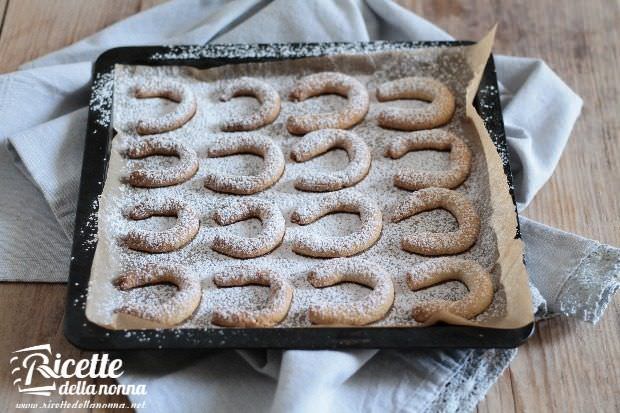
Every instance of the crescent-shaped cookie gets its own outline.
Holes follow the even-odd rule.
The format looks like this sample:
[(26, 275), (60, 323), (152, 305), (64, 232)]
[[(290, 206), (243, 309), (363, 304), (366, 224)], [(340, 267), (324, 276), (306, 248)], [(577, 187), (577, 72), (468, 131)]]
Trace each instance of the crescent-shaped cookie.
[(196, 152), (192, 149), (176, 140), (159, 135), (155, 135), (133, 140), (125, 152), (126, 156), (131, 159), (139, 159), (151, 156), (159, 155), (166, 156), (175, 156), (180, 159), (176, 164), (163, 168), (137, 168), (130, 171), (123, 179), (132, 186), (150, 188), (163, 187), (182, 183), (190, 179), (197, 172), (199, 165), (198, 158)]
[(455, 98), (448, 87), (436, 79), (429, 77), (407, 77), (385, 83), (379, 86), (376, 93), (377, 100), (381, 102), (403, 99), (415, 99), (430, 102), (426, 107), (413, 109), (394, 107), (380, 109), (378, 116), (378, 124), (383, 127), (394, 129), (409, 131), (434, 128), (449, 123), (455, 111)]
[(480, 229), (480, 220), (473, 204), (466, 196), (456, 191), (442, 188), (427, 188), (415, 192), (407, 197), (401, 204), (397, 206), (392, 216), (392, 222), (396, 223), (421, 212), (428, 211), (438, 208), (442, 208), (450, 212), (457, 220), (459, 227), (457, 231), (445, 233), (437, 233), (425, 232), (404, 236), (401, 240), (401, 246), (403, 250), (419, 254), (432, 256), (439, 255), (457, 254), (467, 250), (476, 242)]
[(247, 310), (216, 308), (213, 313), (212, 322), (217, 325), (231, 327), (247, 328), (264, 327), (270, 327), (278, 324), (285, 318), (290, 308), (293, 296), (293, 287), (283, 276), (272, 270), (251, 266), (237, 266), (231, 267), (220, 273), (215, 274), (213, 280), (217, 287), (226, 287), (243, 286), (252, 284), (266, 286), (270, 289), (268, 301), (262, 309), (253, 311)]
[(469, 291), (465, 297), (456, 301), (437, 299), (413, 307), (412, 314), (415, 320), (419, 322), (426, 322), (435, 313), (441, 310), (449, 312), (464, 318), (470, 319), (481, 313), (491, 304), (494, 292), (490, 274), (475, 261), (446, 257), (444, 258), (432, 259), (417, 265), (407, 274), (407, 282), (410, 288), (415, 291), (448, 281), (459, 281), (465, 284)]
[(368, 287), (373, 290), (360, 301), (336, 303), (332, 302), (312, 306), (308, 313), (309, 320), (314, 324), (333, 325), (365, 325), (382, 319), (390, 309), (394, 301), (394, 288), (391, 276), (380, 267), (366, 260), (341, 258), (324, 262), (313, 268), (307, 279), (315, 288), (322, 288), (345, 282), (357, 283)]
[(324, 72), (306, 76), (298, 80), (290, 93), (290, 100), (303, 101), (310, 97), (326, 94), (337, 94), (347, 98), (348, 102), (345, 108), (337, 112), (331, 112), (290, 116), (287, 121), (287, 130), (293, 134), (302, 134), (321, 129), (347, 129), (362, 121), (368, 111), (369, 105), (369, 99), (368, 92), (363, 84), (354, 78), (337, 72)]
[(214, 191), (242, 195), (250, 195), (267, 189), (280, 179), (284, 171), (285, 165), (285, 159), (279, 146), (269, 138), (255, 134), (250, 135), (226, 135), (216, 141), (208, 150), (208, 157), (219, 157), (240, 154), (253, 154), (263, 157), (263, 169), (258, 175), (233, 175), (210, 172), (205, 173), (204, 186)]
[(264, 255), (272, 251), (281, 243), (285, 233), (285, 221), (280, 210), (274, 203), (258, 199), (243, 199), (229, 204), (217, 210), (214, 215), (214, 221), (220, 225), (229, 225), (246, 219), (257, 218), (262, 222), (262, 231), (257, 237), (243, 237), (230, 233), (220, 233), (215, 236), (211, 248), (216, 251), (235, 258), (253, 258)]
[(338, 129), (323, 129), (306, 134), (299, 142), (294, 145), (291, 151), (291, 158), (297, 162), (305, 162), (332, 149), (338, 148), (346, 151), (349, 158), (349, 163), (346, 168), (333, 172), (306, 172), (295, 180), (294, 186), (300, 190), (316, 192), (334, 191), (355, 185), (366, 177), (371, 165), (371, 154), (367, 144), (362, 139), (352, 132)]
[(149, 264), (145, 266), (126, 270), (115, 280), (118, 288), (125, 291), (135, 288), (162, 283), (170, 283), (176, 286), (178, 290), (173, 297), (162, 303), (151, 300), (125, 302), (114, 312), (127, 314), (147, 320), (156, 322), (168, 326), (172, 326), (180, 323), (190, 317), (201, 301), (201, 287), (199, 279), (193, 276), (180, 265), (162, 265)]
[(266, 82), (255, 78), (247, 77), (241, 77), (225, 83), (220, 96), (220, 100), (227, 101), (235, 97), (244, 96), (251, 96), (256, 98), (260, 103), (260, 108), (249, 115), (236, 115), (224, 121), (221, 126), (221, 130), (229, 132), (240, 131), (251, 131), (257, 129), (273, 122), (277, 117), (280, 111), (280, 98), (276, 90)]
[(199, 229), (200, 224), (198, 216), (189, 205), (182, 201), (168, 198), (169, 199), (158, 199), (146, 201), (136, 205), (130, 209), (127, 215), (131, 220), (141, 220), (149, 218), (153, 216), (176, 216), (177, 220), (176, 224), (165, 230), (158, 231), (145, 229), (130, 229), (122, 239), (130, 249), (152, 253), (159, 253), (175, 251), (183, 247), (193, 240)]
[(386, 146), (386, 156), (396, 159), (400, 158), (410, 151), (425, 150), (449, 150), (451, 166), (448, 171), (418, 171), (407, 168), (399, 171), (393, 178), (394, 185), (403, 189), (416, 190), (432, 187), (439, 187), (453, 189), (462, 184), (467, 178), (470, 172), (472, 155), (470, 150), (462, 139), (450, 132), (440, 129), (420, 131), (397, 137)]
[(292, 247), (293, 251), (302, 255), (314, 257), (330, 258), (351, 256), (364, 251), (371, 247), (380, 237), (382, 228), (382, 214), (380, 208), (370, 199), (355, 192), (340, 192), (326, 196), (319, 200), (311, 200), (294, 210), (291, 216), (291, 221), (300, 225), (306, 225), (312, 223), (330, 213), (341, 212), (346, 212), (359, 214), (361, 222), (361, 228), (348, 235), (336, 237), (322, 236), (311, 233), (299, 233), (295, 236)]
[(140, 99), (149, 98), (165, 98), (178, 103), (176, 107), (173, 111), (157, 117), (139, 120), (137, 124), (137, 132), (142, 135), (149, 134), (164, 133), (181, 127), (189, 121), (194, 116), (197, 106), (195, 96), (192, 91), (188, 86), (174, 81), (166, 80), (150, 80), (142, 83), (135, 88), (134, 93), (135, 97)]

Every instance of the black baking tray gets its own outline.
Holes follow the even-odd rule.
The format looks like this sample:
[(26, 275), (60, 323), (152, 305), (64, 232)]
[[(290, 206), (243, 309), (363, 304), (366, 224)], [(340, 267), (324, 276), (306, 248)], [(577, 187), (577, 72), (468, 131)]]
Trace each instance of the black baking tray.
[[(93, 69), (93, 92), (91, 96), (78, 204), (75, 225), (64, 328), (67, 339), (77, 347), (96, 350), (199, 348), (300, 348), (309, 349), (354, 348), (510, 348), (518, 346), (534, 333), (534, 323), (513, 329), (501, 329), (440, 324), (424, 327), (367, 327), (253, 328), (110, 330), (94, 324), (86, 318), (85, 305), (91, 268), (96, 245), (97, 222), (91, 219), (98, 210), (98, 197), (102, 192), (106, 177), (111, 144), (114, 133), (111, 123), (112, 93), (112, 75), (115, 64), (138, 65), (181, 65), (206, 68), (229, 64), (290, 59), (341, 53), (359, 53), (432, 47), (447, 47), (469, 45), (468, 41), (440, 42), (379, 42), (342, 43), (242, 44), (191, 46), (122, 47), (108, 50), (97, 59)], [(514, 202), (513, 188), (493, 56), (487, 63), (474, 104), (483, 119), (501, 158)], [(516, 238), (521, 237), (517, 227)]]

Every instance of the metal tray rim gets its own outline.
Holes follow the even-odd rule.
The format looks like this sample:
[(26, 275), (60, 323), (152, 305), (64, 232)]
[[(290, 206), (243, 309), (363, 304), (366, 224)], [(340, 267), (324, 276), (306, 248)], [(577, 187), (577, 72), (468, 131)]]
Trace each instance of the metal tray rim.
[[(108, 330), (89, 321), (86, 317), (84, 307), (94, 248), (84, 249), (84, 242), (97, 233), (96, 225), (88, 224), (88, 218), (97, 207), (96, 198), (103, 190), (110, 150), (109, 145), (113, 131), (110, 124), (100, 121), (101, 114), (90, 105), (76, 218), (67, 298), (64, 330), (66, 338), (77, 347), (90, 350), (165, 349), (246, 348), (296, 348), (303, 349), (354, 348), (511, 348), (521, 344), (535, 332), (533, 322), (519, 328), (505, 329), (460, 326), (441, 324), (425, 327), (319, 327), (297, 328), (217, 329)], [(295, 43), (191, 46), (134, 46), (109, 49), (100, 55), (93, 66), (93, 79), (102, 74), (111, 72), (115, 64), (182, 65), (206, 67), (252, 61), (289, 59), (323, 55), (333, 50), (370, 51), (393, 50), (426, 47), (447, 47), (474, 44), (468, 41), (412, 42), (378, 42)], [(485, 123), (503, 159), (505, 171), (513, 198), (512, 182), (499, 96), (482, 96), (483, 84), (498, 87), (492, 55), (486, 66), (477, 98), (479, 111), (485, 111)], [(159, 57), (177, 51), (193, 51), (199, 58), (173, 58)], [(480, 99), (485, 99), (486, 105), (480, 105)], [(255, 55), (257, 51), (262, 51), (260, 58)], [(520, 236), (518, 227), (515, 235)]]

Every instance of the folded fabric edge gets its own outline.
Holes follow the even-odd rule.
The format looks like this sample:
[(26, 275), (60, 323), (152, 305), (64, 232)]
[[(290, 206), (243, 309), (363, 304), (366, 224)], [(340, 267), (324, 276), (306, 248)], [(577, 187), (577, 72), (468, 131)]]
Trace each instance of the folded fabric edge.
[[(83, 155), (85, 141), (84, 133), (88, 111), (88, 107), (82, 107), (74, 111), (9, 137), (6, 144), (16, 166), (40, 191), (68, 239), (72, 240), (81, 172), (81, 159)], [(66, 136), (60, 143), (46, 138), (51, 133), (56, 133)]]
[(489, 390), (498, 380), (517, 354), (517, 349), (473, 349), (468, 358), (464, 361), (463, 365), (442, 389), (428, 410), (430, 412), (457, 412), (474, 411), (476, 407), (486, 396)]
[(31, 183), (41, 192), (41, 195), (44, 195), (42, 190), (40, 186), (28, 169), (22, 160), (18, 150), (13, 144), (9, 138), (4, 142), (5, 148), (10, 155), (14, 165), (19, 172)]
[(476, 407), (487, 395), (492, 386), (497, 382), (516, 356), (518, 351), (517, 349), (493, 349), (485, 353), (485, 362), (482, 363), (472, 360), (473, 365), (479, 365), (474, 374), (469, 380), (474, 383), (473, 389), (467, 400), (462, 403), (465, 408), (473, 411)]
[(559, 311), (562, 315), (573, 316), (596, 325), (605, 310), (620, 287), (620, 249), (599, 243), (591, 252), (584, 257), (569, 277), (558, 296)]
[(75, 212), (69, 209), (60, 207), (60, 203), (54, 193), (46, 190), (32, 173), (24, 161), (24, 156), (28, 156), (28, 152), (22, 152), (9, 138), (5, 144), (7, 150), (13, 158), (13, 163), (20, 173), (26, 177), (41, 193), (64, 233), (66, 237), (71, 241), (73, 233), (72, 235), (73, 222), (75, 218)]
[[(496, 55), (495, 59), (497, 74), (500, 86), (504, 120), (508, 143), (508, 147), (515, 186), (520, 189), (517, 194), (517, 208), (522, 212), (551, 177), (557, 165), (583, 107), (583, 100), (572, 89), (543, 59), (502, 55)], [(532, 123), (528, 111), (523, 111), (522, 108), (536, 108), (539, 101), (547, 101), (554, 110), (549, 113), (556, 122)], [(549, 136), (553, 137), (554, 150), (544, 146), (549, 144)]]
[[(547, 302), (538, 289), (530, 280), (529, 283), (530, 290), (532, 297), (532, 310), (536, 321), (547, 318), (548, 311)], [(527, 268), (527, 262), (526, 264), (526, 270)]]

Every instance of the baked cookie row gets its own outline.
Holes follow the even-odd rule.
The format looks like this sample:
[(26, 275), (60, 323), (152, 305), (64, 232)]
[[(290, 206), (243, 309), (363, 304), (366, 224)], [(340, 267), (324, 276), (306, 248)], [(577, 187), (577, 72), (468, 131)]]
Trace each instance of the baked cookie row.
[[(324, 262), (314, 267), (307, 276), (307, 280), (314, 288), (325, 288), (345, 282), (355, 283), (370, 288), (371, 292), (361, 299), (351, 302), (331, 302), (310, 306), (306, 316), (312, 324), (357, 326), (366, 325), (380, 320), (386, 316), (394, 303), (394, 280), (383, 268), (366, 260), (354, 258), (341, 258)], [(452, 258), (437, 258), (415, 266), (405, 276), (411, 290), (416, 291), (448, 280), (459, 279), (470, 289), (466, 296), (456, 301), (434, 300), (412, 307), (412, 317), (419, 322), (428, 322), (437, 311), (445, 311), (469, 319), (483, 312), (491, 302), (493, 295), (493, 287), (490, 274), (475, 261)], [(181, 265), (150, 265), (124, 271), (116, 281), (116, 286), (123, 291), (164, 282), (174, 284), (179, 290), (165, 302), (156, 304), (150, 301), (142, 302), (129, 301), (118, 307), (115, 311), (169, 326), (179, 324), (191, 316), (200, 303), (202, 292), (200, 278), (192, 274)], [(270, 292), (266, 305), (258, 310), (215, 308), (211, 319), (212, 323), (220, 326), (241, 328), (270, 327), (277, 325), (286, 318), (294, 296), (294, 288), (287, 277), (272, 269), (248, 265), (230, 267), (213, 275), (213, 283), (219, 288), (253, 285), (269, 286)]]
[[(290, 157), (297, 162), (305, 162), (336, 148), (345, 150), (349, 159), (348, 165), (337, 172), (311, 172), (295, 178), (294, 187), (300, 190), (314, 192), (335, 191), (356, 185), (366, 177), (371, 167), (371, 154), (368, 145), (353, 132), (336, 129), (322, 129), (306, 135), (291, 148)], [(403, 189), (414, 190), (432, 187), (455, 188), (464, 182), (471, 169), (471, 152), (463, 140), (446, 130), (421, 131), (398, 137), (386, 146), (385, 155), (396, 160), (411, 151), (429, 149), (450, 150), (451, 168), (446, 171), (419, 171), (408, 168), (401, 169), (394, 177), (394, 185)], [(203, 184), (212, 191), (242, 195), (251, 195), (269, 188), (279, 180), (285, 170), (285, 159), (279, 146), (270, 138), (257, 134), (223, 136), (212, 144), (207, 153), (208, 157), (220, 157), (241, 154), (253, 154), (263, 158), (263, 170), (255, 175), (233, 175), (207, 171)], [(174, 139), (161, 135), (154, 135), (129, 140), (124, 155), (130, 159), (142, 159), (146, 157), (160, 155), (177, 157), (180, 161), (165, 168), (133, 168), (122, 180), (135, 187), (155, 188), (180, 184), (192, 178), (198, 170), (198, 156), (194, 150)]]
[[(290, 216), (291, 222), (301, 225), (308, 225), (331, 213), (344, 212), (359, 214), (361, 227), (347, 236), (329, 237), (304, 232), (294, 235), (292, 250), (300, 255), (323, 258), (349, 257), (366, 251), (380, 238), (383, 225), (383, 214), (378, 205), (370, 199), (355, 191), (347, 191), (330, 194), (319, 199), (311, 200), (295, 209)], [(431, 233), (423, 232), (403, 236), (401, 242), (402, 249), (409, 252), (430, 256), (456, 254), (466, 251), (476, 242), (480, 228), (480, 220), (473, 204), (461, 193), (443, 188), (427, 188), (413, 193), (393, 208), (390, 219), (394, 224), (419, 213), (442, 207), (449, 211), (456, 217), (459, 227), (458, 231), (446, 233)], [(285, 235), (285, 220), (279, 208), (272, 202), (254, 198), (232, 200), (215, 211), (213, 218), (216, 223), (223, 226), (253, 218), (259, 219), (262, 224), (262, 232), (254, 237), (241, 237), (237, 235), (224, 233), (215, 236), (211, 246), (213, 250), (235, 258), (255, 258), (269, 253), (280, 245)], [(200, 225), (198, 214), (186, 203), (178, 199), (171, 198), (139, 203), (126, 212), (127, 219), (140, 220), (155, 216), (177, 216), (177, 222), (167, 230), (157, 231), (142, 228), (129, 230), (122, 238), (126, 246), (135, 250), (152, 253), (158, 253), (175, 251), (187, 245), (197, 235)]]
[[(365, 86), (355, 78), (338, 72), (322, 72), (305, 76), (299, 79), (290, 91), (289, 98), (294, 101), (303, 101), (311, 97), (327, 94), (337, 94), (347, 98), (347, 104), (339, 111), (288, 116), (286, 123), (289, 133), (300, 135), (323, 129), (348, 129), (362, 121), (368, 112), (370, 101), (368, 92)], [(377, 101), (383, 102), (401, 99), (415, 99), (430, 102), (429, 106), (422, 109), (385, 108), (380, 111), (377, 118), (378, 124), (382, 127), (410, 131), (433, 128), (446, 124), (451, 119), (455, 109), (455, 99), (448, 87), (436, 79), (427, 77), (407, 77), (382, 84), (376, 90)], [(145, 81), (134, 89), (134, 96), (139, 99), (162, 97), (178, 103), (176, 109), (162, 116), (138, 120), (136, 130), (141, 135), (167, 132), (181, 127), (195, 115), (197, 108), (196, 97), (188, 86), (171, 80), (162, 82)], [(271, 123), (276, 119), (280, 112), (281, 100), (276, 90), (266, 82), (255, 78), (243, 77), (224, 83), (220, 92), (220, 100), (226, 101), (239, 96), (254, 96), (260, 103), (259, 109), (250, 115), (242, 116), (238, 115), (223, 122), (220, 128), (224, 131), (252, 131)]]

